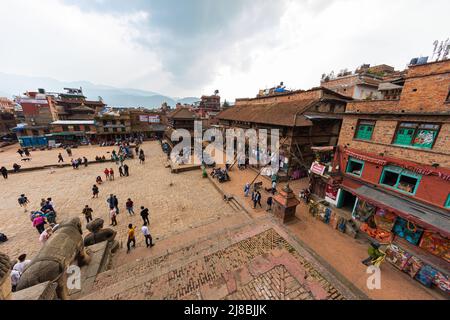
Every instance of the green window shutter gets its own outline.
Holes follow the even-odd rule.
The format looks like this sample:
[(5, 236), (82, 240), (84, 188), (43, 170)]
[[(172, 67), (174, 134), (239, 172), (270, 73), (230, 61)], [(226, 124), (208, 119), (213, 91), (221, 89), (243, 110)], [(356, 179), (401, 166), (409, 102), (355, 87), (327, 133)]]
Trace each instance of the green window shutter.
[(417, 134), (414, 140), (413, 145), (418, 147), (431, 149), (435, 140), (437, 132), (432, 130), (430, 130), (420, 129)]
[(373, 126), (369, 125), (360, 125), (358, 128), (357, 134), (356, 137), (358, 139), (367, 140), (371, 140), (373, 132)]
[(404, 145), (412, 145), (413, 136), (414, 132), (414, 129), (410, 129), (400, 128), (398, 131), (397, 136), (395, 142), (395, 144)]

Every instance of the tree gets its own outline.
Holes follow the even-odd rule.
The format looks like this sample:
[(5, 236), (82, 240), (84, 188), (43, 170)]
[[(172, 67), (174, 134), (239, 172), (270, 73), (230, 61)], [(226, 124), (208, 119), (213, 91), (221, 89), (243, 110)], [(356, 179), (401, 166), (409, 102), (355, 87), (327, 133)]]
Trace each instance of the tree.
[(222, 108), (225, 108), (223, 109), (228, 108), (230, 107), (230, 105), (225, 99), (224, 102), (222, 106)]

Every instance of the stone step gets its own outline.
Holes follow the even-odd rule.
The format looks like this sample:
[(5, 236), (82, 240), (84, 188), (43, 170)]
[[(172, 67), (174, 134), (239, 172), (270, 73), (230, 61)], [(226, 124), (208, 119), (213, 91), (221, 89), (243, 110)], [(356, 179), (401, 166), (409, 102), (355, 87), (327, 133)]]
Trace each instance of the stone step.
[[(267, 219), (258, 219), (256, 220), (247, 220), (243, 223), (229, 227), (203, 237), (199, 237), (193, 242), (169, 249), (164, 248), (162, 254), (154, 254), (141, 259), (141, 260), (128, 263), (107, 271), (98, 275), (90, 293), (82, 297), (83, 300), (101, 300), (113, 297), (115, 293), (123, 292), (132, 288), (140, 284), (145, 283), (171, 271), (180, 268), (205, 256), (212, 254), (246, 238), (249, 231), (255, 232), (259, 229), (265, 229), (264, 222)], [(138, 248), (136, 252), (140, 254), (146, 249)], [(259, 228), (254, 225), (259, 223)]]
[[(128, 256), (123, 249), (117, 254), (119, 262), (113, 268), (98, 275), (92, 288), (92, 291), (102, 290), (119, 282), (126, 281), (131, 278), (136, 278), (143, 276), (155, 277), (162, 271), (167, 272), (178, 265), (182, 265), (225, 247), (230, 245), (234, 238), (239, 237), (239, 230), (253, 225), (255, 222), (250, 220), (246, 215), (241, 216), (234, 216), (223, 220), (215, 226), (215, 232), (210, 230), (211, 225), (203, 226), (203, 230), (194, 229), (184, 233), (159, 242), (153, 248), (149, 249), (142, 246), (132, 250)], [(140, 258), (131, 262), (127, 262), (127, 257), (136, 257)], [(190, 243), (182, 240), (186, 238), (191, 239)], [(157, 267), (159, 272), (155, 273)]]

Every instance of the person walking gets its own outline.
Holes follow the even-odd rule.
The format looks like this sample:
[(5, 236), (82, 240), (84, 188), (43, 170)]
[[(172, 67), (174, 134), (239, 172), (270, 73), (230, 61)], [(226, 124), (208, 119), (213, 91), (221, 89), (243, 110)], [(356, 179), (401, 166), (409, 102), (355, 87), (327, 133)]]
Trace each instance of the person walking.
[(119, 214), (119, 203), (118, 199), (116, 195), (114, 195), (113, 200), (115, 210), (116, 208), (116, 213)]
[(69, 157), (72, 157), (72, 152), (70, 148), (68, 147), (67, 146), (66, 151)]
[(88, 167), (88, 161), (86, 157), (83, 157), (83, 163), (85, 167)]
[(135, 214), (134, 209), (134, 205), (133, 201), (129, 198), (126, 203), (126, 208), (130, 216)]
[(42, 216), (39, 215), (33, 219), (33, 227), (35, 227), (39, 233), (40, 234), (44, 233), (46, 221), (45, 220)]
[(111, 193), (108, 199), (107, 198), (107, 202), (109, 205), (109, 209), (111, 209), (115, 208), (114, 199), (114, 195), (112, 194)]
[(121, 165), (119, 168), (119, 173), (120, 177), (123, 177), (124, 175), (123, 171), (123, 167)]
[(268, 197), (267, 202), (267, 207), (266, 211), (268, 212), (272, 210), (273, 200), (273, 198), (272, 197)]
[(22, 149), (18, 149), (17, 154), (18, 152), (20, 156), (23, 157), (23, 153), (24, 153)]
[(140, 164), (144, 164), (145, 162), (145, 156), (142, 152), (139, 157), (140, 161)]
[(27, 212), (27, 206), (29, 202), (28, 198), (24, 195), (26, 194), (20, 194), (22, 195), (18, 198), (18, 202), (20, 206), (24, 208), (24, 212)]
[(98, 189), (97, 185), (93, 185), (92, 190), (93, 195), (92, 198), (98, 198), (99, 192), (99, 187)]
[(0, 171), (4, 179), (8, 179), (8, 169), (7, 171), (6, 167), (2, 166), (0, 169)]
[(118, 222), (117, 224), (117, 216), (115, 208), (111, 208), (113, 209), (110, 209), (110, 216), (111, 222), (111, 226), (117, 226)]
[(25, 148), (24, 152), (26, 157), (30, 157), (31, 155), (28, 149), (29, 148)]
[(144, 224), (147, 223), (147, 224), (151, 223), (149, 221), (149, 209), (144, 207), (145, 206), (141, 206), (141, 210), (140, 214), (143, 220)]
[(109, 178), (110, 173), (108, 169), (109, 168), (105, 168), (104, 172), (105, 176), (105, 179), (106, 181), (110, 179)]
[(259, 205), (262, 209), (261, 200), (262, 196), (260, 192), (258, 190), (257, 193), (256, 197), (257, 205)]
[(109, 176), (111, 181), (114, 181), (114, 172), (112, 168), (110, 168), (109, 172)]
[(133, 248), (137, 247), (136, 246), (135, 231), (136, 227), (135, 227), (131, 224), (129, 224), (128, 226), (128, 230), (127, 247), (127, 253), (129, 253), (131, 249), (131, 244), (133, 244)]
[(144, 223), (143, 227), (141, 229), (143, 234), (145, 238), (145, 241), (147, 248), (155, 246), (154, 245), (153, 240), (148, 227), (147, 223)]
[(87, 205), (86, 205), (82, 212), (82, 213), (85, 217), (87, 223), (91, 222), (93, 219), (92, 217), (93, 209), (91, 208)]
[(126, 164), (124, 164), (123, 168), (124, 166), (124, 174), (127, 178), (129, 175), (129, 166)]
[(246, 183), (246, 185), (244, 187), (244, 191), (245, 197), (248, 197), (249, 196), (250, 188), (250, 183)]
[(276, 181), (272, 181), (272, 195), (275, 195), (276, 191), (277, 182)]
[(58, 156), (58, 163), (63, 162), (64, 162), (64, 161), (63, 157), (61, 153), (59, 153)]

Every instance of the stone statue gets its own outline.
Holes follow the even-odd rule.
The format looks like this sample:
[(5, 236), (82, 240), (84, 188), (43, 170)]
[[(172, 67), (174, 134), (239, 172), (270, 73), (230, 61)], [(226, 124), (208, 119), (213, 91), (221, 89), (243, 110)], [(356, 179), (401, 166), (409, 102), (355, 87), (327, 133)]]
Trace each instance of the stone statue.
[(22, 275), (17, 286), (18, 291), (28, 288), (47, 281), (57, 282), (57, 294), (60, 299), (64, 300), (68, 300), (67, 275), (67, 270), (70, 265), (75, 264), (79, 266), (89, 263), (90, 259), (85, 250), (83, 243), (81, 223), (80, 218), (75, 218), (71, 220), (62, 222), (40, 251), (34, 258), (25, 270)]
[(11, 299), (11, 292), (12, 288), (11, 283), (11, 278), (10, 274), (12, 266), (8, 256), (2, 253), (0, 253), (0, 300), (7, 300)]
[(88, 223), (86, 227), (91, 233), (86, 236), (84, 240), (84, 246), (88, 247), (101, 242), (106, 241), (110, 241), (110, 242), (114, 241), (116, 235), (116, 231), (108, 228), (103, 230), (104, 220), (102, 219), (98, 218)]

